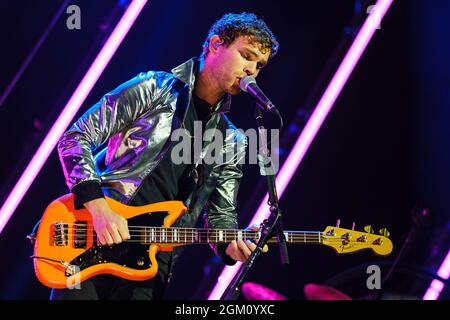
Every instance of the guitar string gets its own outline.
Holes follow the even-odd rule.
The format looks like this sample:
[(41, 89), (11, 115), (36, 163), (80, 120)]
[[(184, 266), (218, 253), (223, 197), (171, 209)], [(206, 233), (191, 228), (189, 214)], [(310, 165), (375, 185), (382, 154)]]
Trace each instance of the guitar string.
[[(160, 243), (180, 243), (183, 237), (187, 243), (195, 243), (195, 234), (197, 237), (207, 236), (207, 240), (211, 240), (215, 239), (217, 243), (220, 235), (216, 229), (177, 228), (154, 227), (142, 226), (129, 226), (130, 233), (130, 237), (139, 237), (141, 240), (123, 240), (128, 241), (142, 242), (142, 237), (146, 240), (153, 238), (160, 238)], [(322, 232), (316, 231), (287, 231), (288, 242), (315, 242), (320, 243), (324, 241), (331, 242), (345, 242), (355, 244), (367, 245), (370, 241), (360, 241), (342, 238), (342, 236), (335, 236), (327, 235)], [(239, 239), (238, 233), (241, 233), (242, 240), (257, 240), (258, 231), (233, 229), (218, 230), (226, 233), (223, 241), (226, 242)], [(69, 228), (74, 229), (74, 233), (64, 230), (64, 237), (76, 237), (78, 241), (82, 241), (90, 237), (82, 233), (94, 230), (90, 225), (87, 229), (85, 224), (70, 223), (65, 225), (83, 226), (85, 228)], [(53, 237), (56, 241), (61, 240), (62, 236), (58, 234)], [(173, 234), (175, 229), (178, 233), (177, 237)], [(166, 235), (166, 240), (162, 241), (163, 235)], [(145, 235), (140, 232), (145, 230)], [(97, 236), (93, 235), (95, 241)], [(134, 234), (137, 230), (138, 234)], [(190, 242), (186, 241), (190, 238)], [(177, 242), (175, 238), (179, 239)]]
[[(182, 230), (181, 232), (178, 230), (175, 238), (191, 237), (195, 237), (208, 236), (218, 238), (246, 238), (255, 238), (260, 239), (256, 236), (260, 233), (248, 231), (246, 232), (241, 232), (241, 236), (239, 237), (239, 232), (227, 231), (222, 236), (216, 231), (212, 231), (210, 230), (198, 230), (197, 232)], [(292, 239), (301, 239), (305, 238), (310, 239), (321, 238), (329, 240), (333, 239), (342, 240), (354, 241), (354, 240), (345, 238), (341, 236), (332, 236), (317, 232), (308, 234), (299, 232), (300, 233), (291, 233), (287, 235), (287, 238)], [(130, 236), (138, 236), (140, 237), (145, 236), (145, 237), (156, 236), (160, 237), (163, 235), (173, 238), (175, 237), (175, 233), (170, 229), (164, 228), (154, 230), (148, 229), (143, 233), (140, 231), (134, 231), (130, 230)], [(85, 230), (81, 231), (70, 232), (64, 231), (64, 236), (78, 236), (78, 238), (89, 237), (89, 235), (86, 235)], [(55, 234), (54, 237), (61, 237), (61, 234)], [(366, 244), (368, 241), (366, 238), (365, 240)], [(363, 241), (356, 241), (359, 242), (365, 242)], [(379, 236), (374, 236), (379, 238)]]
[[(182, 231), (190, 232), (194, 231), (201, 232), (219, 232), (234, 233), (238, 232), (247, 233), (259, 233), (260, 231), (249, 230), (239, 229), (216, 229), (194, 228), (170, 227), (143, 226), (128, 226), (129, 231), (143, 231), (148, 230), (146, 231), (152, 230), (156, 231), (163, 230), (167, 231), (176, 230), (177, 232)], [(324, 235), (326, 233), (322, 231), (294, 231), (286, 230), (285, 233), (294, 234), (320, 234)], [(64, 228), (64, 231), (68, 230), (81, 231), (92, 231), (94, 228), (90, 226), (86, 228)], [(363, 232), (357, 231), (349, 230), (349, 232), (354, 232), (364, 234)]]
[[(164, 234), (172, 236), (176, 233), (180, 236), (205, 235), (210, 235), (216, 237), (221, 237), (220, 232), (224, 233), (223, 237), (227, 237), (231, 235), (235, 237), (239, 237), (239, 232), (242, 237), (256, 237), (260, 233), (255, 231), (236, 231), (228, 229), (221, 230), (217, 231), (217, 229), (185, 229), (163, 228), (148, 228), (143, 230), (139, 230), (129, 229), (130, 233), (131, 234), (140, 236), (146, 234), (144, 235), (158, 234), (156, 235)], [(303, 232), (299, 231), (297, 232), (285, 231), (288, 232), (287, 237), (300, 237), (298, 238), (307, 237), (321, 237), (329, 239), (332, 238), (342, 239), (345, 240), (344, 236), (334, 235), (336, 236), (324, 234), (323, 232)], [(87, 231), (93, 231), (93, 229), (78, 229), (72, 231), (64, 230), (64, 235), (76, 235), (81, 236), (85, 235)], [(58, 234), (58, 231), (54, 232)], [(377, 234), (375, 237), (379, 237)], [(145, 233), (141, 232), (144, 231)]]
[[(234, 232), (230, 232), (223, 235), (222, 236), (216, 232), (202, 231), (204, 232), (177, 232), (176, 237), (178, 238), (185, 237), (206, 236), (222, 238), (257, 238), (258, 233), (246, 232), (242, 232), (240, 236)], [(317, 234), (289, 234), (286, 238), (294, 238), (298, 239), (307, 238), (315, 238), (334, 239), (338, 239), (345, 240), (347, 239), (340, 236), (333, 236), (316, 233)], [(164, 230), (154, 230), (154, 232), (150, 232), (148, 229), (145, 233), (140, 232), (130, 232), (130, 236), (144, 236), (148, 237), (154, 235), (160, 236), (164, 235), (169, 236), (172, 238), (175, 237), (175, 233), (170, 231)], [(64, 232), (64, 236), (77, 236), (81, 238), (92, 236), (88, 235), (83, 231), (82, 233), (74, 232)], [(59, 232), (53, 236), (58, 237), (62, 236)]]
[[(159, 236), (153, 238), (156, 240), (152, 240), (149, 236), (143, 239), (139, 235), (139, 240), (127, 239), (121, 242), (129, 242), (152, 243), (169, 243), (173, 244), (182, 243), (190, 243), (194, 244), (199, 243), (203, 243), (230, 242), (237, 239), (233, 238), (224, 238), (222, 241), (214, 237), (210, 237), (208, 240), (210, 241), (202, 241), (203, 239), (196, 240), (191, 237), (186, 237), (185, 241), (181, 241), (184, 239), (175, 240), (171, 237), (164, 239)], [(376, 245), (380, 246), (383, 244), (374, 244), (369, 242), (365, 242), (354, 240), (347, 240), (340, 238), (335, 239), (319, 238), (320, 237), (310, 238), (298, 237), (287, 240), (288, 243), (292, 242), (303, 243), (301, 242), (320, 243), (329, 243), (327, 242), (336, 243), (341, 243), (346, 242), (346, 244), (350, 244), (365, 245), (365, 246), (372, 245)], [(74, 240), (70, 239), (74, 242), (77, 241), (86, 241), (86, 239), (90, 240), (92, 238), (86, 237), (82, 237)], [(99, 238), (93, 235), (92, 240), (96, 240)], [(55, 241), (62, 240), (59, 237), (54, 239)], [(243, 239), (241, 240), (254, 240), (256, 239)], [(269, 243), (273, 243), (274, 241), (269, 240)]]
[[(220, 231), (227, 232), (242, 232), (257, 233), (261, 231), (238, 229), (216, 229), (194, 228), (172, 227), (143, 226), (128, 226), (129, 230), (139, 231), (143, 229), (156, 230), (166, 230), (189, 231), (193, 231), (197, 230), (197, 232), (216, 232)], [(317, 234), (321, 233), (322, 235), (326, 233), (322, 231), (294, 231), (286, 230), (285, 232), (292, 234)], [(68, 228), (64, 230), (73, 229), (79, 231), (92, 231), (94, 226), (89, 225), (86, 229), (86, 225), (80, 224), (83, 228), (79, 227), (75, 228)], [(363, 235), (366, 234), (371, 234), (369, 233), (365, 233), (360, 231), (348, 230), (349, 232), (358, 233)], [(77, 226), (77, 224), (63, 224), (66, 225), (73, 225)], [(348, 229), (343, 229), (346, 230)]]
[[(170, 228), (175, 229), (194, 230), (217, 230), (217, 229), (197, 228), (174, 227), (173, 227)], [(73, 225), (75, 226), (86, 227), (86, 224), (68, 223), (63, 223), (60, 225), (67, 226)], [(164, 228), (166, 227), (150, 226), (129, 226), (127, 227), (142, 228)], [(302, 232), (309, 233), (324, 232), (322, 231), (292, 231), (286, 230), (286, 232)], [(245, 229), (221, 229), (229, 231), (228, 230), (232, 231), (236, 230), (238, 231), (243, 230)], [(88, 227), (88, 229), (92, 227), (91, 223)], [(255, 231), (253, 230), (244, 230), (247, 231)], [(348, 230), (350, 231), (354, 231), (356, 230)], [(59, 223), (55, 223), (53, 224), (57, 224)], [(359, 231), (355, 231), (357, 232), (359, 232)]]

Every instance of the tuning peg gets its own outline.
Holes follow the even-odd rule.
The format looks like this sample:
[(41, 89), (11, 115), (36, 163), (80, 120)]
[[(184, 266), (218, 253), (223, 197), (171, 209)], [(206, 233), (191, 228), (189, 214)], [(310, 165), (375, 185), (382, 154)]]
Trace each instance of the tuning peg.
[(339, 228), (341, 221), (340, 219), (337, 219), (336, 226), (336, 228)]
[(383, 236), (388, 237), (390, 236), (390, 233), (387, 228), (383, 228), (379, 230), (379, 234)]
[(368, 225), (364, 227), (364, 230), (368, 233), (369, 233), (373, 234), (374, 232), (374, 230), (371, 225)]

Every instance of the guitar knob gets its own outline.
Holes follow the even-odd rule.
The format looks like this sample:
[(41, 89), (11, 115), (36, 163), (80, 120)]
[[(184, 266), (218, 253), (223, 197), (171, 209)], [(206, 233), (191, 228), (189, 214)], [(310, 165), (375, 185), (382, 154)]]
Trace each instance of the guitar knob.
[(390, 236), (390, 233), (387, 228), (383, 228), (379, 230), (379, 234), (383, 236), (388, 237)]
[(371, 225), (368, 225), (364, 227), (365, 232), (372, 234), (376, 233), (374, 231), (374, 230)]

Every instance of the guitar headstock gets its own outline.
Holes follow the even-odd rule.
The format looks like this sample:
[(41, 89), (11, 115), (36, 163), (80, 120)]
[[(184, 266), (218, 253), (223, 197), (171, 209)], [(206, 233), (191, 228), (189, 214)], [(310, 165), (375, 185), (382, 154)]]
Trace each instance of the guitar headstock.
[(374, 234), (371, 226), (364, 227), (366, 232), (340, 228), (332, 226), (328, 226), (322, 234), (322, 242), (323, 244), (334, 248), (338, 254), (350, 253), (362, 250), (369, 249), (373, 250), (377, 255), (386, 256), (390, 254), (393, 249), (393, 242), (388, 238), (389, 232), (384, 228), (380, 230), (379, 234)]

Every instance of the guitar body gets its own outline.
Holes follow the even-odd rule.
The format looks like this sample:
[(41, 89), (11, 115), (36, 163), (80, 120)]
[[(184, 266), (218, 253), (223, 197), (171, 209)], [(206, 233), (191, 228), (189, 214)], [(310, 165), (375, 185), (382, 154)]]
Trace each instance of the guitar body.
[[(45, 285), (52, 288), (68, 288), (99, 274), (111, 274), (123, 278), (136, 281), (151, 279), (157, 274), (158, 268), (156, 254), (160, 251), (172, 251), (177, 244), (144, 244), (140, 241), (130, 241), (112, 246), (97, 246), (92, 225), (92, 217), (86, 209), (74, 210), (73, 194), (67, 194), (53, 201), (47, 208), (40, 222), (34, 247), (34, 264), (35, 272), (39, 280)], [(151, 226), (168, 228), (184, 214), (187, 209), (181, 201), (168, 201), (137, 207), (127, 206), (110, 198), (106, 198), (111, 209), (128, 220), (128, 225), (136, 226), (133, 233), (140, 232), (139, 226), (145, 227)]]

